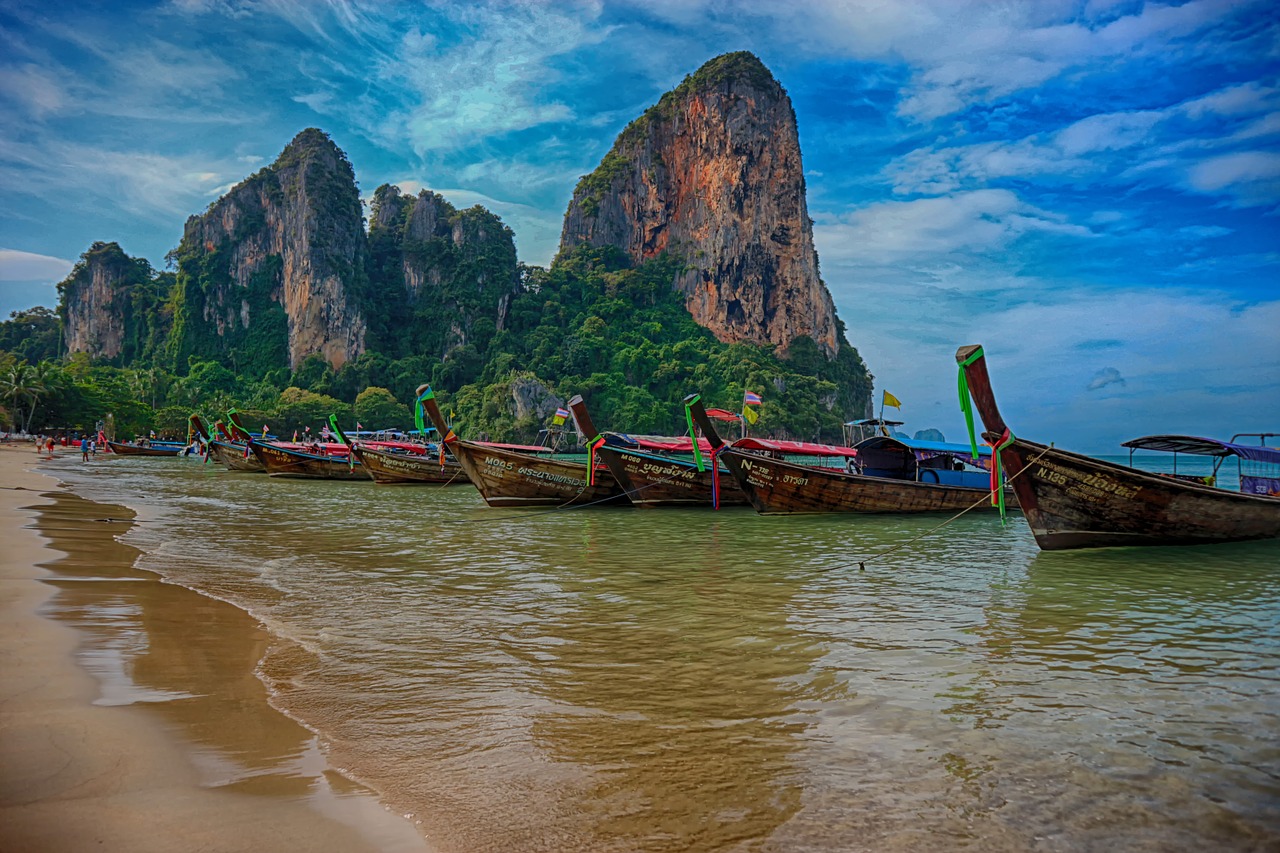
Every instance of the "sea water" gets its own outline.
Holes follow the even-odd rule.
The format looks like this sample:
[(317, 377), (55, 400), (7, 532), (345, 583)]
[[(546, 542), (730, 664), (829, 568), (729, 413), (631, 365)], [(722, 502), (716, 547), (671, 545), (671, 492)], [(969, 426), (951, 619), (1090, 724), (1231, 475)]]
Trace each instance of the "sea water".
[(376, 790), (444, 851), (561, 851), (1262, 849), (1280, 848), (1280, 543), (1040, 553), (1020, 516), (972, 513), (942, 527), (945, 516), (760, 517), (750, 510), (487, 509), (474, 489), (270, 479), (184, 460), (99, 459), (52, 464), (86, 498), (135, 506), (141, 515), (123, 539), (141, 550), (140, 567), (246, 610), (271, 632), (257, 671), (278, 707), (319, 733), (330, 762)]

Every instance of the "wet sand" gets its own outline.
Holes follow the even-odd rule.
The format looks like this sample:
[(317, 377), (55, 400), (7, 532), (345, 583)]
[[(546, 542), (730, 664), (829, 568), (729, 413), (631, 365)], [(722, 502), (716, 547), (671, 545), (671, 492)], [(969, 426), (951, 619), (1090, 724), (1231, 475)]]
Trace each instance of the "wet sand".
[(251, 617), (232, 606), (169, 583), (134, 567), (137, 550), (115, 539), (134, 523), (131, 510), (81, 499), (43, 473), (31, 444), (0, 448), (0, 657), (0, 851), (171, 850), (425, 851), (429, 848), (410, 822), (384, 809), (374, 793), (331, 768), (314, 733), (272, 708), (254, 669), (271, 639)]

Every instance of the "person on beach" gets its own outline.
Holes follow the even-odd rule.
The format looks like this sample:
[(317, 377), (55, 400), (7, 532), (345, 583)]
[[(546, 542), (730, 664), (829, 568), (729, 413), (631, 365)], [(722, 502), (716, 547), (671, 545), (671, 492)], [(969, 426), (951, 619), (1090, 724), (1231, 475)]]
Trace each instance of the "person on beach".
[(90, 443), (87, 437), (83, 437), (80, 442), (83, 462), (89, 462)]
[(48, 454), (48, 458), (53, 459), (54, 457), (55, 442), (52, 436), (47, 439), (46, 445)]

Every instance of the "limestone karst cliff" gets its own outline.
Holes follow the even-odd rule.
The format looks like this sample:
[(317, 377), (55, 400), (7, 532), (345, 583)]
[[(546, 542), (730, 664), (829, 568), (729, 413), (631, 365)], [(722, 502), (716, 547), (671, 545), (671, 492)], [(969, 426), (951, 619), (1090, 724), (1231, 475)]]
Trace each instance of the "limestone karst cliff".
[(709, 61), (624, 130), (596, 170), (580, 180), (566, 214), (561, 240), (561, 251), (582, 244), (622, 247), (636, 262), (667, 252), (680, 256), (687, 266), (674, 280), (694, 318), (724, 342), (774, 343), (784, 353), (798, 336), (810, 336), (829, 359), (837, 353), (842, 340), (831, 296), (820, 278), (809, 216), (795, 115), (786, 92), (753, 54), (739, 51)]
[(417, 196), (405, 195), (396, 187), (384, 184), (375, 191), (371, 208), (369, 238), (369, 265), (371, 284), (369, 347), (383, 353), (402, 355), (426, 355), (440, 360), (455, 357), (477, 358), (491, 337), (501, 328), (506, 305), (518, 286), (514, 234), (496, 215), (480, 206), (459, 211), (439, 194), (423, 189)]
[(365, 350), (366, 320), (359, 303), (365, 280), (365, 238), (361, 205), (353, 171), (345, 155), (324, 132), (307, 128), (288, 145), (273, 164), (240, 183), (203, 213), (188, 219), (177, 255), (180, 295), (174, 342), (179, 362), (189, 355), (229, 357), (231, 363), (296, 367), (309, 355), (318, 354), (336, 368)]
[(146, 260), (128, 256), (117, 243), (96, 242), (83, 254), (70, 275), (58, 285), (65, 338), (65, 351), (69, 353), (83, 352), (95, 359), (111, 362), (128, 363), (146, 354), (165, 330), (159, 326), (164, 317), (155, 309), (164, 299), (167, 282), (158, 278)]

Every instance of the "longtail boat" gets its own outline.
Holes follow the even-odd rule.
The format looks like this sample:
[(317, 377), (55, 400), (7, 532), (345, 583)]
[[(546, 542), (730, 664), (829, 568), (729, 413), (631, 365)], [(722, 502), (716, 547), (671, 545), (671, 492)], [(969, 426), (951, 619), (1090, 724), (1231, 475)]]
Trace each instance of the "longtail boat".
[(330, 416), (331, 429), (362, 464), (366, 473), (377, 483), (387, 485), (469, 485), (470, 481), (454, 458), (449, 453), (440, 458), (425, 445), (402, 442), (365, 442), (353, 440), (340, 428), (335, 417)]
[[(742, 488), (753, 507), (762, 514), (832, 513), (836, 512), (885, 513), (957, 512), (973, 507), (989, 495), (990, 475), (978, 472), (976, 481), (961, 481), (962, 472), (922, 465), (911, 450), (896, 439), (897, 446), (879, 441), (874, 448), (855, 448), (799, 442), (784, 442), (746, 437), (727, 445), (719, 438), (696, 393), (684, 400), (691, 417), (712, 444), (716, 458), (723, 463)], [(875, 461), (868, 474), (849, 464)], [(793, 461), (805, 457), (816, 462)], [(949, 461), (950, 453), (939, 453)], [(977, 509), (994, 507), (979, 505)]]
[(703, 457), (711, 457), (711, 444), (700, 438), (697, 451), (692, 438), (639, 437), (616, 433), (598, 433), (583, 398), (579, 394), (569, 401), (568, 406), (580, 431), (595, 445), (595, 453), (607, 466), (632, 504), (639, 507), (706, 506), (747, 505), (747, 498), (733, 478), (726, 471), (722, 477), (713, 473)]
[[(961, 403), (972, 433), (972, 401), (985, 427), (984, 438), (995, 447), (1039, 547), (1045, 550), (1142, 545), (1196, 545), (1280, 537), (1280, 496), (1258, 493), (1280, 488), (1280, 477), (1252, 477), (1253, 494), (1229, 491), (1204, 482), (1146, 472), (1018, 438), (1002, 420), (992, 389), (981, 345), (962, 346), (955, 355), (960, 368)], [(1220, 442), (1216, 455), (1234, 455), (1270, 465), (1280, 465), (1280, 449)], [(1137, 446), (1156, 447), (1156, 439), (1187, 439), (1192, 437), (1162, 436), (1136, 440)]]
[(309, 449), (288, 447), (270, 442), (255, 441), (249, 443), (249, 448), (262, 464), (269, 476), (284, 478), (343, 480), (352, 481), (369, 481), (368, 475), (359, 461), (352, 458), (344, 445), (322, 444), (308, 445)]
[(386, 484), (411, 485), (415, 484), (444, 486), (449, 485), (470, 485), (470, 480), (455, 459), (446, 456), (445, 464), (441, 465), (435, 453), (417, 454), (376, 449), (362, 444), (356, 444), (352, 452), (359, 459), (368, 475), (377, 483)]
[(171, 442), (151, 441), (147, 439), (142, 439), (135, 443), (130, 443), (107, 440), (107, 444), (111, 451), (121, 456), (161, 457), (176, 457), (186, 449), (186, 445), (178, 442)]
[(211, 435), (207, 450), (209, 458), (221, 464), (229, 470), (253, 473), (265, 473), (265, 465), (249, 450), (248, 443), (252, 438), (248, 433), (233, 423), (229, 426), (221, 421), (216, 421), (214, 425), (217, 435)]
[(446, 448), (457, 460), (469, 479), (477, 488), (490, 507), (537, 507), (628, 503), (621, 488), (604, 463), (597, 463), (590, 454), (586, 463), (542, 456), (549, 448), (476, 442), (459, 439), (444, 420), (429, 384), (418, 388), (419, 401), (439, 433)]

